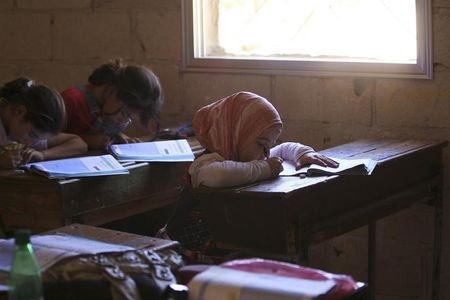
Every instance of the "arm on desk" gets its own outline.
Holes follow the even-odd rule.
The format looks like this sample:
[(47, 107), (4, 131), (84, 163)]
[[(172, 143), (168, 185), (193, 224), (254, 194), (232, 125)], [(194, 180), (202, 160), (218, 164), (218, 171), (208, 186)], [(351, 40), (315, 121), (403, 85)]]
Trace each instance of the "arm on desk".
[(73, 134), (64, 133), (60, 133), (52, 137), (47, 140), (47, 144), (48, 148), (44, 150), (38, 151), (30, 148), (25, 150), (23, 159), (22, 163), (27, 163), (33, 161), (37, 161), (50, 160), (68, 157), (76, 156), (87, 152), (87, 146), (85, 142), (78, 136)]
[(194, 188), (203, 185), (209, 187), (229, 187), (252, 183), (258, 181), (270, 178), (271, 176), (270, 166), (267, 162), (262, 160), (247, 162), (238, 162), (225, 160), (217, 153), (203, 155), (192, 163), (189, 169), (189, 173), (191, 176), (191, 181)]

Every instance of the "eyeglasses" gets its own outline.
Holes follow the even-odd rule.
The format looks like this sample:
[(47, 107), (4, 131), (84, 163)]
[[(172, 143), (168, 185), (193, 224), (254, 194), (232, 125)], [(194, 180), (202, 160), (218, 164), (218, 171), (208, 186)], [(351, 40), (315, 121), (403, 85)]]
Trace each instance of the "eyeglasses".
[(108, 118), (102, 118), (100, 115), (96, 120), (93, 126), (94, 129), (104, 133), (106, 135), (110, 137), (112, 137), (118, 134), (126, 129), (131, 123), (131, 119), (129, 118), (125, 120), (126, 121), (120, 123), (116, 123), (112, 121)]

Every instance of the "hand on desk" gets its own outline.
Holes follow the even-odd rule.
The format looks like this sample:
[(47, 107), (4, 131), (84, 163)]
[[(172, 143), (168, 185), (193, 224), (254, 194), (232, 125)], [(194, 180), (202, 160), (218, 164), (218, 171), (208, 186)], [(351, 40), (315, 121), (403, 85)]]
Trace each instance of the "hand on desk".
[(35, 150), (36, 149), (31, 148), (27, 148), (23, 150), (21, 154), (22, 157), (20, 165), (21, 164), (26, 164), (32, 162), (42, 161), (45, 160), (45, 156), (43, 152)]
[(86, 143), (91, 150), (94, 149), (99, 149), (103, 150), (107, 148), (107, 146), (111, 144), (112, 143), (112, 139), (106, 135), (101, 132), (96, 131), (92, 131), (92, 132), (85, 134), (80, 135), (82, 138)]
[(138, 138), (134, 137), (131, 137), (126, 135), (122, 133), (120, 133), (115, 137), (114, 142), (114, 143), (123, 144), (133, 143), (137, 143), (142, 142), (142, 140)]
[(274, 156), (276, 157), (267, 158), (267, 163), (269, 164), (271, 172), (271, 178), (274, 178), (278, 176), (283, 170), (283, 165), (282, 167), (283, 159), (279, 157)]
[(296, 164), (296, 170), (297, 170), (306, 165), (312, 164), (316, 164), (321, 166), (328, 167), (337, 168), (339, 165), (339, 163), (323, 155), (316, 152), (310, 152), (305, 154), (300, 157)]

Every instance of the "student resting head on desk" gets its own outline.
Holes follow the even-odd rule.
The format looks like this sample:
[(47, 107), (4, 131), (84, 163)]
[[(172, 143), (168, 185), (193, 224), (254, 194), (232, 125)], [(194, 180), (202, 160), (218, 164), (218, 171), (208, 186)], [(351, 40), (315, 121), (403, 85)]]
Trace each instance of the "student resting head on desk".
[(282, 170), (282, 160), (288, 160), (295, 162), (297, 168), (307, 164), (313, 163), (325, 166), (337, 167), (337, 163), (330, 159), (316, 152), (310, 147), (297, 143), (289, 142), (273, 147), (282, 131), (282, 121), (277, 111), (271, 103), (261, 96), (248, 92), (239, 92), (217, 101), (198, 110), (193, 119), (193, 127), (198, 140), (208, 153), (201, 156), (192, 163), (189, 169), (192, 186), (197, 187), (201, 185), (212, 187), (226, 187), (246, 184), (277, 177)]
[(0, 89), (0, 169), (10, 169), (31, 161), (39, 161), (59, 158), (81, 154), (87, 151), (87, 145), (76, 135), (60, 133), (64, 125), (65, 115), (64, 105), (61, 96), (55, 91), (43, 85), (34, 84), (32, 80), (25, 78), (19, 78), (3, 85)]
[(119, 60), (113, 63), (104, 64), (95, 69), (88, 79), (88, 84), (67, 89), (62, 94), (66, 106), (67, 126), (67, 132), (80, 135), (86, 142), (90, 149), (103, 149), (111, 143), (122, 143), (139, 142), (138, 139), (126, 136), (123, 132), (131, 122), (137, 119), (146, 127), (151, 119), (157, 119), (162, 101), (161, 88), (158, 77), (150, 70), (141, 66), (122, 66)]

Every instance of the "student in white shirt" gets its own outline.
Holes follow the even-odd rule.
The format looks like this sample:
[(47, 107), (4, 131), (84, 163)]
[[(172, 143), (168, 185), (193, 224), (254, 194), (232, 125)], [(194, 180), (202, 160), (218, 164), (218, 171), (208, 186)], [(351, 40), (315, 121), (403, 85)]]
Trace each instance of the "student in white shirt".
[[(0, 169), (10, 169), (29, 162), (47, 160), (77, 155), (87, 151), (87, 146), (80, 137), (72, 134), (60, 133), (65, 124), (65, 112), (63, 100), (57, 92), (43, 85), (35, 85), (30, 79), (20, 78), (3, 85), (0, 89)], [(26, 148), (13, 150), (15, 144), (22, 145)]]
[(248, 92), (239, 92), (217, 101), (200, 109), (194, 116), (193, 125), (196, 136), (202, 146), (206, 148), (207, 154), (203, 154), (192, 163), (189, 169), (192, 186), (225, 187), (241, 185), (277, 177), (283, 169), (282, 160), (290, 160), (296, 164), (297, 169), (305, 165), (313, 163), (325, 166), (338, 167), (337, 163), (329, 158), (314, 151), (311, 147), (297, 143), (289, 142), (273, 147), (282, 131), (282, 121), (277, 111), (269, 101), (258, 95)]

